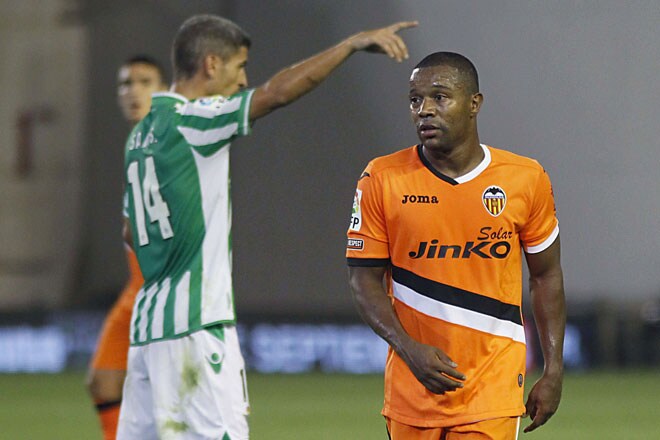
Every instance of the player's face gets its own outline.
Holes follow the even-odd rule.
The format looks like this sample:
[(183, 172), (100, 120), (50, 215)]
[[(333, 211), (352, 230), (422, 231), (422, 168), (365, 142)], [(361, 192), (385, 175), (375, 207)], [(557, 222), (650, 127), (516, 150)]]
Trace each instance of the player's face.
[(421, 142), (426, 148), (444, 151), (450, 151), (464, 142), (473, 132), (476, 128), (475, 119), (479, 109), (482, 99), (480, 94), (470, 94), (466, 89), (459, 72), (455, 67), (439, 65), (415, 69), (412, 73), (410, 79), (410, 93), (409, 98), (411, 115)]
[(165, 89), (161, 76), (157, 68), (149, 64), (143, 63), (133, 63), (133, 64), (122, 66), (118, 73), (118, 99), (120, 108), (125, 119), (131, 123), (135, 124), (145, 117), (149, 112), (151, 104), (151, 94)]
[(248, 86), (246, 69), (248, 57), (248, 49), (245, 47), (240, 47), (235, 54), (230, 57), (226, 61), (220, 60), (220, 66), (212, 86), (211, 94), (217, 94), (225, 96), (229, 96)]

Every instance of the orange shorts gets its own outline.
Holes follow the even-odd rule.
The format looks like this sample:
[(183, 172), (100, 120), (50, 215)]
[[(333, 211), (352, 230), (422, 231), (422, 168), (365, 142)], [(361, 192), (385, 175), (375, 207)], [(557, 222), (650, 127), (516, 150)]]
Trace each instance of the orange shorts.
[(405, 425), (388, 418), (386, 420), (389, 435), (391, 440), (517, 440), (520, 421), (520, 417), (506, 417), (486, 420), (470, 424), (449, 427), (437, 428), (424, 428)]
[(130, 341), (129, 335), (131, 318), (134, 301), (141, 286), (129, 282), (124, 289), (108, 314), (105, 320), (97, 343), (97, 347), (91, 362), (91, 368), (96, 369), (127, 370), (127, 358)]

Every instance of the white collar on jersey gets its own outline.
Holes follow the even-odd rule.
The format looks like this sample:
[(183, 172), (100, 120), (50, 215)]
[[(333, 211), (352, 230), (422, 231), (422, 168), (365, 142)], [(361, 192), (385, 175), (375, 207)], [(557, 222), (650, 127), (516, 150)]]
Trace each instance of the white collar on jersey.
[(491, 156), (489, 148), (485, 144), (480, 144), (484, 152), (484, 158), (474, 169), (467, 173), (454, 179), (458, 184), (465, 183), (474, 179), (480, 175), (488, 166), (491, 162)]

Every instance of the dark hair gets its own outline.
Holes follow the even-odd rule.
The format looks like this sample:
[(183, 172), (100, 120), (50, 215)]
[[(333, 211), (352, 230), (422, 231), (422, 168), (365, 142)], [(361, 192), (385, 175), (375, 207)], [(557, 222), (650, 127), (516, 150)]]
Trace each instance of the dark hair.
[(134, 64), (145, 64), (150, 66), (156, 69), (160, 77), (161, 83), (166, 84), (166, 75), (162, 64), (153, 57), (149, 55), (143, 54), (136, 54), (126, 59), (122, 65), (123, 66), (130, 66)]
[(177, 31), (172, 48), (172, 61), (175, 78), (180, 79), (192, 78), (198, 70), (204, 57), (210, 54), (218, 55), (224, 60), (228, 59), (242, 47), (250, 48), (251, 42), (249, 35), (233, 22), (220, 16), (205, 14), (193, 16), (186, 20)]
[(466, 57), (460, 54), (451, 52), (436, 52), (427, 56), (416, 65), (415, 68), (420, 68), (431, 67), (439, 65), (446, 65), (456, 68), (459, 72), (462, 78), (463, 83), (467, 85), (467, 89), (469, 93), (475, 93), (479, 92), (479, 83), (477, 70), (472, 62)]

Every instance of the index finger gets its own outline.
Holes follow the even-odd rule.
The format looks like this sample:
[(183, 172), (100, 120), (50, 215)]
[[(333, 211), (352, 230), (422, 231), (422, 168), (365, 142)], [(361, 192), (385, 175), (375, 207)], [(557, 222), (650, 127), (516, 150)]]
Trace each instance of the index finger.
[(419, 22), (417, 21), (403, 21), (390, 25), (389, 27), (393, 32), (397, 32), (400, 30), (404, 29), (418, 26)]
[(446, 368), (444, 368), (440, 370), (443, 374), (449, 377), (460, 380), (466, 380), (466, 376), (462, 373), (455, 369), (450, 367)]
[(440, 372), (450, 377), (461, 380), (466, 380), (466, 376), (455, 368), (459, 366), (446, 354), (437, 348), (436, 355), (440, 365), (438, 369)]

